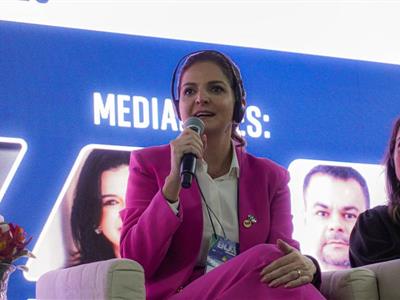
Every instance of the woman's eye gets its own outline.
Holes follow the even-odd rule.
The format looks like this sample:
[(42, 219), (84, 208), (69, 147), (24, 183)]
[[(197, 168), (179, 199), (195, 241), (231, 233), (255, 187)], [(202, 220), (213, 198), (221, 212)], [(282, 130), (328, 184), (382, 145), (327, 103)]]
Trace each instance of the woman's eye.
[(103, 206), (108, 206), (119, 205), (119, 203), (118, 199), (110, 198), (108, 199), (103, 199)]
[(224, 92), (225, 90), (224, 88), (218, 85), (214, 86), (212, 86), (211, 89), (211, 91), (218, 94)]
[(186, 88), (183, 90), (183, 94), (187, 96), (192, 95), (194, 92), (195, 91), (191, 88)]

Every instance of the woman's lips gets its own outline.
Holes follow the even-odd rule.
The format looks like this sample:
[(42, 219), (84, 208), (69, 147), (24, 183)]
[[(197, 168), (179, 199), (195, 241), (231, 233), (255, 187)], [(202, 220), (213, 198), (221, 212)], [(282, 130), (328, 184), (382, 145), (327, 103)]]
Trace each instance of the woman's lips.
[(211, 117), (215, 115), (214, 113), (207, 111), (203, 111), (201, 112), (197, 112), (194, 116), (199, 118), (206, 117)]

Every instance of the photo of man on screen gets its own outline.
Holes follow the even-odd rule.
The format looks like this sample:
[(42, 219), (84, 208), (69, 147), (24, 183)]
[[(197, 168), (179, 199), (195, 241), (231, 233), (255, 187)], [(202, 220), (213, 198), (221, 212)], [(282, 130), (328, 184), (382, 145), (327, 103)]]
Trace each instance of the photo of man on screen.
[(359, 214), (369, 208), (370, 202), (368, 187), (365, 180), (361, 174), (351, 167), (328, 165), (317, 165), (310, 170), (304, 178), (303, 187), (303, 193), (305, 209), (305, 221), (307, 233), (311, 237), (313, 253), (320, 263), (322, 270), (332, 270), (345, 269), (350, 267), (349, 258), (349, 239), (351, 231)]

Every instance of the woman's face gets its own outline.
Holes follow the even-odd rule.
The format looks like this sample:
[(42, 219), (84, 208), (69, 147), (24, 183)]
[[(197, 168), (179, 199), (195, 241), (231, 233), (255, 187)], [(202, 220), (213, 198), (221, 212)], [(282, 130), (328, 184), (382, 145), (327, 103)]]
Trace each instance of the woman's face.
[(128, 165), (124, 165), (117, 168), (111, 169), (103, 172), (101, 176), (101, 188), (102, 210), (102, 214), (100, 224), (99, 224), (105, 237), (113, 244), (114, 251), (119, 258), (119, 246), (120, 234), (122, 223), (119, 213), (125, 206), (125, 195), (128, 179)]
[(399, 129), (396, 136), (395, 146), (393, 156), (394, 160), (395, 168), (396, 175), (398, 180), (400, 181), (400, 127)]
[(205, 124), (205, 133), (208, 134), (213, 132), (222, 130), (231, 132), (232, 118), (234, 106), (234, 94), (227, 78), (218, 65), (212, 62), (197, 62), (186, 70), (183, 75), (180, 82), (180, 96), (179, 107), (181, 116), (183, 121), (192, 116), (199, 117)]

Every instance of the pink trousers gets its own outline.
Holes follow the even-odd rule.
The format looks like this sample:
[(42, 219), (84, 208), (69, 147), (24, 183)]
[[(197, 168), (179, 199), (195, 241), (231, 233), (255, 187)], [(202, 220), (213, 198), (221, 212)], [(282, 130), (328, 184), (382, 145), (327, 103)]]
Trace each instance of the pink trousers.
[(178, 293), (168, 298), (168, 300), (181, 300), (185, 299), (198, 300), (221, 300), (264, 299), (279, 300), (283, 299), (304, 300), (316, 300), (325, 299), (320, 293), (312, 284), (308, 284), (294, 288), (287, 288), (281, 287), (271, 288), (265, 283), (260, 282), (260, 273), (263, 268), (270, 263), (284, 254), (274, 245), (268, 244), (261, 244), (255, 246), (209, 272), (203, 275), (186, 286)]

